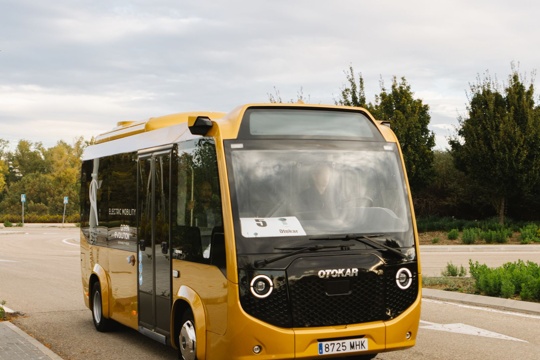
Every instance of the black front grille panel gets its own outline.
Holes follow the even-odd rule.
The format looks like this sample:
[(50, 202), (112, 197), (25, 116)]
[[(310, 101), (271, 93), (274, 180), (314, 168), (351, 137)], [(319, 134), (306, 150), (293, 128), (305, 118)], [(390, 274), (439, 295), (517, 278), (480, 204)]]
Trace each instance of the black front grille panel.
[[(410, 264), (412, 265), (387, 267), (385, 272), (386, 304), (387, 309), (386, 312), (389, 318), (394, 318), (402, 313), (414, 303), (418, 295), (418, 278), (416, 268), (416, 264)], [(396, 275), (398, 270), (403, 267), (409, 268), (413, 276), (411, 285), (406, 291), (399, 288), (396, 283)]]
[(269, 275), (274, 281), (274, 290), (271, 295), (266, 298), (261, 299), (254, 296), (250, 290), (250, 283), (252, 278), (259, 274), (247, 273), (244, 271), (240, 271), (240, 300), (242, 308), (249, 314), (263, 321), (276, 326), (288, 328), (292, 327), (292, 322), (289, 304), (286, 282), (283, 275), (282, 277)]
[(325, 282), (337, 281), (333, 279), (321, 279), (317, 276), (304, 277), (290, 285), (291, 299), (294, 327), (310, 327), (339, 325), (368, 322), (383, 319), (384, 315), (384, 285), (383, 278), (370, 271), (370, 273), (360, 273), (358, 277), (348, 279), (350, 286), (349, 294), (327, 296)]
[[(249, 288), (249, 283), (259, 272), (248, 272), (240, 271), (240, 299), (242, 307), (247, 313), (270, 324), (281, 327), (312, 327), (342, 325), (368, 322), (382, 320), (388, 320), (397, 316), (413, 304), (417, 297), (418, 291), (418, 283), (416, 267), (416, 263), (405, 265), (384, 267), (377, 272), (359, 272), (358, 276), (341, 279), (322, 279), (315, 275), (304, 276), (287, 280), (285, 276), (273, 275), (274, 283), (274, 290), (268, 298), (261, 299), (254, 297)], [(402, 267), (407, 267), (413, 275), (411, 286), (405, 290), (400, 289), (396, 283), (396, 272)], [(341, 292), (329, 294), (329, 289), (341, 288)], [(331, 282), (342, 282), (335, 287)]]

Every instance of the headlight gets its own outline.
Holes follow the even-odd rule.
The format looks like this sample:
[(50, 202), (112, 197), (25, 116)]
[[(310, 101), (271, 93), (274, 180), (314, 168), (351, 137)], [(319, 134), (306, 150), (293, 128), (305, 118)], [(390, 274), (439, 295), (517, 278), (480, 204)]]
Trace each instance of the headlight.
[(253, 278), (250, 284), (250, 288), (251, 292), (255, 297), (260, 298), (266, 298), (272, 293), (273, 289), (273, 282), (269, 276), (265, 275), (258, 275)]
[(402, 268), (397, 271), (396, 276), (396, 283), (399, 288), (403, 290), (407, 289), (411, 286), (413, 278), (412, 274), (410, 270), (406, 268)]

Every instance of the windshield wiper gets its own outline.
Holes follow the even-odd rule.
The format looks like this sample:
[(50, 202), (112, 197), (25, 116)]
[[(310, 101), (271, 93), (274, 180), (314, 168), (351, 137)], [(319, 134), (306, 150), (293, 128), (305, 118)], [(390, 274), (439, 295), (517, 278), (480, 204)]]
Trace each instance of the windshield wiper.
[(293, 250), (295, 251), (278, 256), (255, 261), (254, 263), (255, 269), (260, 267), (280, 260), (300, 253), (317, 251), (323, 249), (327, 249), (338, 248), (342, 250), (349, 250), (351, 246), (355, 246), (354, 245), (318, 245), (303, 247), (277, 247), (274, 249), (281, 250)]
[(378, 250), (386, 250), (401, 257), (401, 258), (406, 260), (407, 256), (398, 250), (384, 244), (374, 241), (373, 238), (379, 238), (384, 236), (384, 234), (375, 234), (371, 235), (357, 234), (348, 234), (344, 235), (331, 235), (327, 236), (315, 237), (310, 238), (310, 240), (341, 240), (345, 241), (354, 240), (362, 243)]

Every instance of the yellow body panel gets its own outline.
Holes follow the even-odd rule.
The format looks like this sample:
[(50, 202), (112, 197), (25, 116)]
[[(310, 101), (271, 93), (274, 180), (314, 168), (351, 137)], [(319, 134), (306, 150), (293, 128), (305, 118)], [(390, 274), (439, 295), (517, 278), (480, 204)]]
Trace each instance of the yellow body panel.
[(110, 306), (109, 311), (109, 317), (125, 325), (136, 329), (138, 325), (137, 310), (137, 268), (134, 263), (132, 264), (128, 262), (128, 258), (137, 254), (133, 252), (111, 249), (109, 249), (109, 260), (110, 293), (109, 302)]
[(126, 251), (111, 249), (99, 246), (91, 246), (85, 241), (81, 241), (82, 282), (83, 286), (84, 299), (86, 306), (90, 308), (90, 277), (97, 276), (101, 285), (102, 299), (102, 310), (105, 317), (113, 319), (121, 323), (134, 329), (138, 328), (137, 307), (137, 269), (134, 262), (132, 266), (127, 259), (131, 256), (135, 256), (135, 253)]

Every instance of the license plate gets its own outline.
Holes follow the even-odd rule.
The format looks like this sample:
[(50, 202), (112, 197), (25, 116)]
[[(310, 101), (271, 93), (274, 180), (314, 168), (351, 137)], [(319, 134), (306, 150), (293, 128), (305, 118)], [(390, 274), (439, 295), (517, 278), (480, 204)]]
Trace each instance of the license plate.
[(318, 342), (318, 354), (321, 355), (331, 354), (346, 353), (354, 352), (367, 351), (368, 349), (368, 339), (364, 338), (357, 338), (353, 339), (330, 341)]

